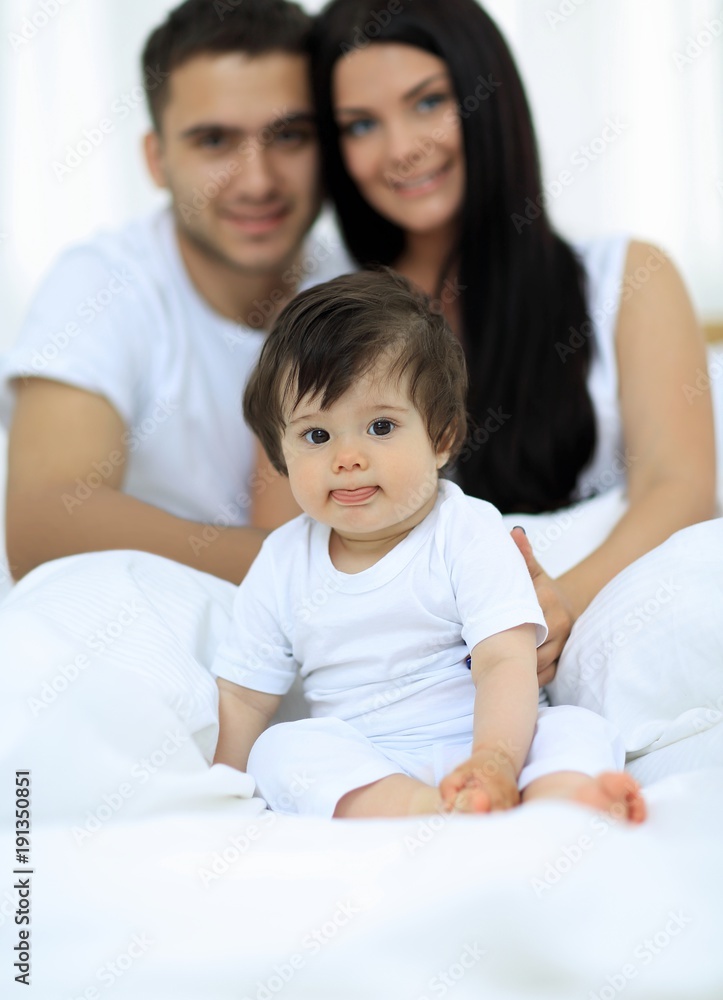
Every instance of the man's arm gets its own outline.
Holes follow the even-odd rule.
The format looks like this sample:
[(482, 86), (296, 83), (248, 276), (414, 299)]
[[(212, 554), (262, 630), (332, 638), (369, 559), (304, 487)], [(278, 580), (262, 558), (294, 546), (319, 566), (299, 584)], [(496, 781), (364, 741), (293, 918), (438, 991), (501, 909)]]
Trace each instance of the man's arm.
[(55, 381), (33, 378), (16, 382), (17, 402), (9, 437), (6, 528), (8, 560), (16, 579), (48, 560), (76, 553), (114, 549), (137, 549), (155, 553), (239, 584), (256, 555), (267, 532), (256, 528), (215, 528), (219, 536), (202, 547), (191, 545), (200, 532), (199, 523), (179, 518), (121, 492), (128, 452), (123, 439), (126, 428), (117, 412), (104, 397)]
[(302, 513), (291, 492), (288, 477), (283, 476), (274, 469), (258, 439), (256, 445), (256, 485), (253, 491), (253, 498), (251, 508), (251, 525), (271, 531)]

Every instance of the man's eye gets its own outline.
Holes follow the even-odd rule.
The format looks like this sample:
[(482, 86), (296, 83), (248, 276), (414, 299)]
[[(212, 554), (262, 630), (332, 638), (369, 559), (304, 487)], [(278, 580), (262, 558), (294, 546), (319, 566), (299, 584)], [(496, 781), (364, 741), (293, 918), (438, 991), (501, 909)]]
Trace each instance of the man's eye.
[(281, 131), (273, 137), (273, 143), (278, 146), (282, 146), (286, 148), (294, 148), (306, 145), (315, 139), (315, 132), (308, 128), (303, 129), (299, 128), (295, 129), (289, 128)]
[(198, 141), (198, 145), (204, 148), (211, 149), (220, 149), (226, 142), (226, 135), (221, 131), (213, 131), (200, 136)]
[(385, 436), (391, 433), (395, 425), (391, 420), (375, 420), (370, 426), (367, 432), (373, 436)]
[(319, 428), (315, 428), (304, 432), (304, 439), (311, 444), (321, 444), (326, 443), (329, 439), (329, 434), (324, 430)]

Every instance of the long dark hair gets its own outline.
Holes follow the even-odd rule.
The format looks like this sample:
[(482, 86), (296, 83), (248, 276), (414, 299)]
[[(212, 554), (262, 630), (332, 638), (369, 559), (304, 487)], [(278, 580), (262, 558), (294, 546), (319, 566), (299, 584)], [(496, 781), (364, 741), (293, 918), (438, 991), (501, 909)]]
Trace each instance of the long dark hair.
[(410, 45), (432, 53), (447, 63), (458, 102), (465, 150), (467, 179), (458, 244), (451, 260), (457, 263), (463, 331), (470, 383), (468, 401), (471, 435), (458, 464), (458, 479), (467, 493), (489, 500), (505, 512), (555, 510), (571, 501), (579, 473), (593, 454), (596, 438), (594, 413), (586, 383), (592, 353), (584, 271), (572, 248), (554, 232), (542, 204), (542, 181), (533, 126), (523, 86), (508, 47), (493, 21), (474, 0), (395, 0), (394, 7), (378, 8), (378, 0), (333, 0), (317, 18), (311, 42), (315, 94), (328, 193), (334, 201), (348, 247), (362, 267), (393, 264), (403, 252), (404, 231), (377, 213), (361, 196), (343, 164), (333, 110), (332, 79), (336, 61), (366, 44), (393, 43)]

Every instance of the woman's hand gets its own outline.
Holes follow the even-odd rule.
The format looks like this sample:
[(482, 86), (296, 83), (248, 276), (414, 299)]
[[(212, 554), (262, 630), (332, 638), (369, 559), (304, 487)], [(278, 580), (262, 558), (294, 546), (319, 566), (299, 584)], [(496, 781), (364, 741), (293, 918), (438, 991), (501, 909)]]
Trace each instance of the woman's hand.
[(547, 574), (535, 559), (531, 545), (522, 528), (514, 528), (511, 533), (512, 537), (524, 558), (535, 588), (537, 599), (543, 612), (548, 630), (547, 640), (537, 649), (537, 664), (538, 681), (541, 687), (552, 681), (555, 675), (559, 658), (574, 623), (575, 616), (571, 603), (561, 586)]

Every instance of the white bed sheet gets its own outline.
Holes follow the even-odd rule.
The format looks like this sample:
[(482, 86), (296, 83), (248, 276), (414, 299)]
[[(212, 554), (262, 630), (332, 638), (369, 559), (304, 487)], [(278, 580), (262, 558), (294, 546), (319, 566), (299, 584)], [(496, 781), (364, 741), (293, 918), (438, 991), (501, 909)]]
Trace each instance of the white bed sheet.
[[(11, 793), (15, 769), (32, 770), (33, 824), (33, 997), (237, 1000), (282, 996), (288, 1000), (376, 1000), (433, 997), (573, 1000), (624, 995), (652, 1000), (719, 1000), (723, 990), (723, 955), (715, 943), (723, 924), (723, 867), (720, 848), (723, 807), (723, 726), (717, 725), (642, 756), (658, 760), (646, 791), (651, 817), (641, 828), (627, 828), (571, 804), (539, 803), (495, 817), (351, 822), (272, 817), (254, 795), (252, 778), (224, 767), (207, 767), (215, 739), (215, 688), (206, 669), (226, 621), (233, 587), (149, 554), (116, 552), (58, 560), (25, 579), (0, 610), (0, 633), (4, 641), (0, 742), (3, 830), (12, 826)], [(9, 970), (18, 929), (13, 925), (12, 839), (4, 834), (5, 885), (0, 884), (0, 959)]]
[[(574, 806), (544, 802), (493, 817), (390, 821), (330, 822), (271, 816), (254, 796), (251, 777), (209, 764), (216, 738), (216, 691), (207, 669), (231, 608), (233, 587), (145, 553), (116, 552), (61, 560), (41, 568), (20, 584), (0, 611), (0, 786), (6, 790), (0, 805), (0, 949), (4, 980), (11, 983), (16, 942), (12, 789), (15, 769), (33, 771), (32, 986), (23, 994), (38, 998), (258, 1000), (375, 1000), (442, 997), (505, 1000), (614, 1000), (618, 995), (649, 1000), (719, 1000), (723, 993), (723, 864), (719, 838), (723, 820), (723, 664), (689, 662), (687, 702), (678, 703), (676, 661), (658, 629), (650, 671), (667, 667), (672, 695), (646, 732), (652, 687), (636, 687), (633, 716), (624, 720), (631, 756), (628, 768), (645, 784), (651, 817), (641, 828), (627, 829)], [(619, 714), (635, 644), (613, 642), (603, 667), (586, 680), (603, 711)], [(576, 630), (560, 680), (574, 678), (576, 664), (591, 662), (627, 607), (604, 591), (598, 598), (608, 617), (594, 634)], [(577, 520), (546, 554), (564, 565), (579, 529)], [(622, 499), (611, 494), (596, 510), (598, 532)], [(716, 592), (706, 620), (723, 619)]]

